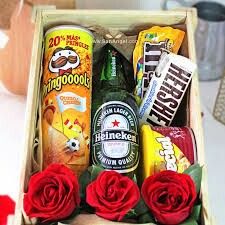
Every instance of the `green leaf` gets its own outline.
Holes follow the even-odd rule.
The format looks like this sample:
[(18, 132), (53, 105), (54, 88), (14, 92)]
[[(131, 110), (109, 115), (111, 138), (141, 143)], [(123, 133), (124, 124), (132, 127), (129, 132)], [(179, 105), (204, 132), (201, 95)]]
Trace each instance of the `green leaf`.
[(81, 175), (79, 179), (80, 189), (81, 204), (81, 208), (84, 209), (89, 212), (89, 211), (92, 212), (93, 210), (86, 202), (86, 189), (88, 185), (89, 184), (94, 180), (95, 180), (98, 175), (103, 169), (102, 167), (97, 166), (93, 165), (93, 166), (88, 167)]
[(201, 185), (202, 175), (202, 167), (198, 164), (196, 164), (189, 167), (189, 168), (184, 171), (184, 173), (190, 175), (194, 182), (196, 187), (196, 192), (199, 193)]
[(87, 185), (91, 182), (91, 174), (88, 170), (88, 169), (84, 171), (81, 175), (79, 179), (80, 189), (80, 196), (82, 200), (85, 200), (86, 196), (86, 189)]
[(201, 204), (197, 205), (196, 204), (193, 208), (191, 215), (191, 219), (192, 218), (197, 221), (199, 221), (201, 210)]
[(130, 219), (136, 219), (137, 218), (137, 214), (136, 214), (134, 209), (131, 209), (125, 216), (123, 220)]
[(155, 221), (153, 217), (150, 212), (143, 214), (139, 217), (138, 222), (141, 223), (151, 223), (155, 224)]
[(149, 209), (142, 198), (141, 198), (135, 207), (134, 210), (137, 216), (139, 216), (148, 212), (149, 212)]
[(98, 174), (103, 170), (105, 170), (102, 167), (94, 165), (91, 166), (86, 169), (81, 175), (79, 179), (80, 189), (80, 195), (82, 199), (85, 197), (86, 193), (86, 189), (87, 185), (97, 178)]
[(91, 181), (94, 181), (96, 179), (100, 172), (101, 172), (105, 169), (104, 168), (99, 166), (94, 165), (90, 166), (92, 167), (91, 172)]
[(188, 219), (179, 225), (198, 225), (198, 224), (195, 219), (191, 218)]
[(132, 179), (136, 184), (137, 182), (137, 177), (135, 173), (133, 176), (133, 179)]

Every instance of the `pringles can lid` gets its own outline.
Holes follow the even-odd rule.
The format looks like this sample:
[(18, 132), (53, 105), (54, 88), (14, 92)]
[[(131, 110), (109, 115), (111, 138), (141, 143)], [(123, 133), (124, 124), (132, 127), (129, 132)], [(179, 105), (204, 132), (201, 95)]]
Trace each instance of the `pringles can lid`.
[(81, 30), (86, 32), (91, 35), (94, 39), (94, 37), (93, 33), (89, 30), (83, 27), (75, 25), (60, 25), (53, 27), (49, 29), (45, 32), (45, 36), (46, 36), (53, 31), (59, 30), (63, 30), (61, 29), (65, 30), (67, 29), (71, 30), (72, 29), (77, 30)]

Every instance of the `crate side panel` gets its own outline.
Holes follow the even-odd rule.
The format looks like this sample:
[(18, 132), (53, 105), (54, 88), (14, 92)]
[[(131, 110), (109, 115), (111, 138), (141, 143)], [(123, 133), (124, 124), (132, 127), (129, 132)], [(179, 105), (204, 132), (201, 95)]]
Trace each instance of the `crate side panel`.
[(78, 10), (74, 11), (70, 10), (65, 11), (63, 10), (52, 11), (51, 9), (47, 11), (43, 11), (43, 20), (45, 28), (47, 29), (52, 26), (62, 24), (78, 24), (82, 26), (87, 27), (98, 25), (105, 27), (116, 28), (124, 31), (131, 30), (135, 29), (139, 31), (145, 27), (149, 26), (149, 24), (160, 25), (170, 25), (181, 24), (185, 22), (186, 16), (186, 12), (152, 11), (125, 11), (91, 10)]
[(33, 143), (35, 137), (36, 125), (38, 101), (37, 94), (39, 91), (39, 77), (41, 60), (42, 43), (43, 27), (41, 18), (41, 14), (37, 16), (37, 21), (35, 25), (32, 54), (30, 70), (28, 90), (26, 112), (24, 144), (22, 155), (22, 161), (20, 171), (21, 171), (20, 178), (19, 197), (17, 201), (15, 213), (14, 225), (18, 225), (23, 224), (22, 214), (23, 202), (23, 192), (26, 190), (30, 175), (32, 174), (31, 167), (31, 151)]

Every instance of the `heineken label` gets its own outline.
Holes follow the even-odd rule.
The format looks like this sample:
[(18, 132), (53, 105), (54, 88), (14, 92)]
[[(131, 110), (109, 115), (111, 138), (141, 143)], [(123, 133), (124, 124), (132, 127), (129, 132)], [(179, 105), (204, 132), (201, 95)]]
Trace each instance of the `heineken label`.
[(93, 163), (100, 165), (106, 169), (112, 170), (116, 170), (117, 172), (124, 173), (130, 172), (136, 169), (138, 162), (139, 158), (138, 149), (139, 144), (137, 116), (131, 107), (127, 104), (123, 102), (117, 101), (111, 101), (101, 105), (94, 115), (93, 124), (93, 133), (92, 137), (93, 155)]

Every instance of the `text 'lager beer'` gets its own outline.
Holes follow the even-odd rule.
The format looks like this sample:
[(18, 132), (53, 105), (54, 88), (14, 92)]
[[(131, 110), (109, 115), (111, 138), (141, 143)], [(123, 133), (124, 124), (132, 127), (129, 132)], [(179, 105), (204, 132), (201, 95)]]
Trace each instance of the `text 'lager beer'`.
[(137, 116), (138, 108), (132, 94), (128, 92), (128, 83), (125, 78), (124, 69), (122, 63), (122, 56), (111, 46), (107, 44), (104, 54), (104, 62), (100, 76), (100, 87), (94, 89), (93, 98), (92, 113), (93, 117), (92, 122), (92, 158), (93, 164), (99, 165), (108, 170), (113, 170), (131, 176), (138, 165), (139, 157), (138, 117)]

